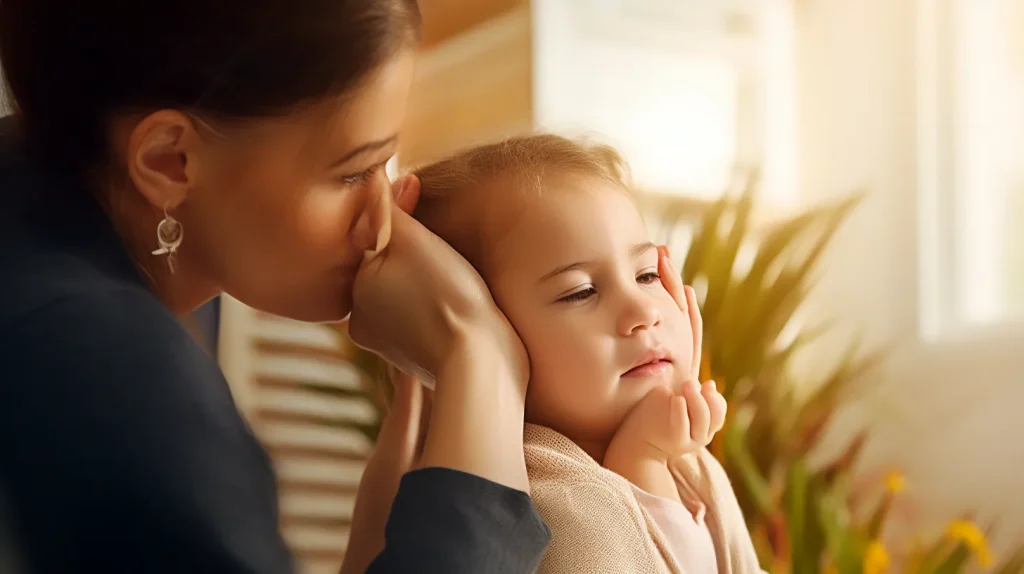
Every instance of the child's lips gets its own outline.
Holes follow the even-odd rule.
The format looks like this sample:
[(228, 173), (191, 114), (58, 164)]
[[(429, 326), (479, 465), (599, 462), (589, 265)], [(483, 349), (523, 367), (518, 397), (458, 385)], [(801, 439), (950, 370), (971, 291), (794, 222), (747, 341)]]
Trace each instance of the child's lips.
[(671, 359), (669, 353), (663, 349), (656, 346), (649, 348), (638, 357), (629, 370), (628, 370), (621, 376), (625, 378), (640, 377), (646, 377), (660, 374), (668, 370), (671, 366)]
[(646, 378), (660, 375), (671, 369), (672, 363), (666, 359), (658, 359), (652, 362), (648, 362), (633, 368), (623, 374), (621, 378)]

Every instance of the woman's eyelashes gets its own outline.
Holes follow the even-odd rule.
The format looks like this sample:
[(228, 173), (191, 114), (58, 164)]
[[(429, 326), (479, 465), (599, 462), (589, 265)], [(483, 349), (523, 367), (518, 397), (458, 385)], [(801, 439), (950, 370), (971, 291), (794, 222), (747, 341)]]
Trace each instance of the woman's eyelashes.
[[(565, 303), (582, 302), (597, 294), (597, 289), (592, 285), (586, 285), (557, 299), (558, 302)], [(646, 270), (640, 273), (636, 276), (636, 283), (643, 285), (647, 285), (660, 283), (660, 274), (655, 271)]]
[(358, 173), (336, 177), (335, 179), (340, 183), (346, 186), (356, 186), (365, 184), (374, 178), (381, 170), (385, 168), (387, 160), (374, 165)]

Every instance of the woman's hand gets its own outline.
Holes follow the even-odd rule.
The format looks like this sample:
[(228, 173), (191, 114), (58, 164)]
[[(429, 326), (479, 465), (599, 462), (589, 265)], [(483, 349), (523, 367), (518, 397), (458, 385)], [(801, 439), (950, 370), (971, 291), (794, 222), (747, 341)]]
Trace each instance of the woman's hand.
[(384, 225), (375, 251), (368, 253), (356, 276), (353, 291), (353, 305), (348, 331), (356, 344), (376, 353), (405, 372), (432, 383), (444, 362), (467, 337), (491, 338), (520, 377), (526, 375), (525, 354), (520, 341), (494, 302), (486, 285), (477, 271), (450, 246), (406, 213), (414, 207), (419, 194), (419, 182), (413, 175), (394, 182), (393, 194), (400, 209), (389, 209), (390, 227)]
[[(529, 366), (525, 348), (511, 325), (497, 307), (480, 275), (461, 255), (401, 209), (391, 210), (391, 233), (365, 261), (356, 276), (349, 333), (355, 343), (382, 356), (405, 373), (435, 384), (431, 421), (423, 446), (421, 465), (455, 469), (527, 492), (528, 486), (522, 442), (525, 397)], [(420, 183), (413, 176), (396, 183), (396, 201), (404, 210), (415, 203)]]
[(391, 377), (394, 388), (393, 400), (382, 422), (375, 449), (368, 461), (362, 477), (353, 512), (351, 532), (341, 574), (364, 573), (371, 562), (384, 548), (386, 523), (402, 477), (407, 472), (418, 466), (427, 426), (430, 418), (431, 392), (413, 377), (394, 370)]

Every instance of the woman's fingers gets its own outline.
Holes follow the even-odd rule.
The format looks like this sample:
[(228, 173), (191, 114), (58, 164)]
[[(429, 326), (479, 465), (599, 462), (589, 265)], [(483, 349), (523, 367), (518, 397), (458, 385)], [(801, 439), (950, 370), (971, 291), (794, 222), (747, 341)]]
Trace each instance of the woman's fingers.
[(391, 191), (394, 205), (406, 213), (411, 214), (414, 210), (419, 199), (420, 193), (420, 183), (417, 177), (412, 174), (408, 174), (397, 179), (393, 182)]

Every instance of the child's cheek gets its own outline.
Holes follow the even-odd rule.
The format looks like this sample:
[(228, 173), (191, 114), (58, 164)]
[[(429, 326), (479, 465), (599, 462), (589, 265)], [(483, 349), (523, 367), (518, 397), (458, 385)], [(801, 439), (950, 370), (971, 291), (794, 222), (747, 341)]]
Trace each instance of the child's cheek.
[(684, 312), (678, 305), (668, 292), (661, 287), (658, 300), (662, 316), (665, 321), (674, 323), (681, 322), (688, 323), (688, 318)]

